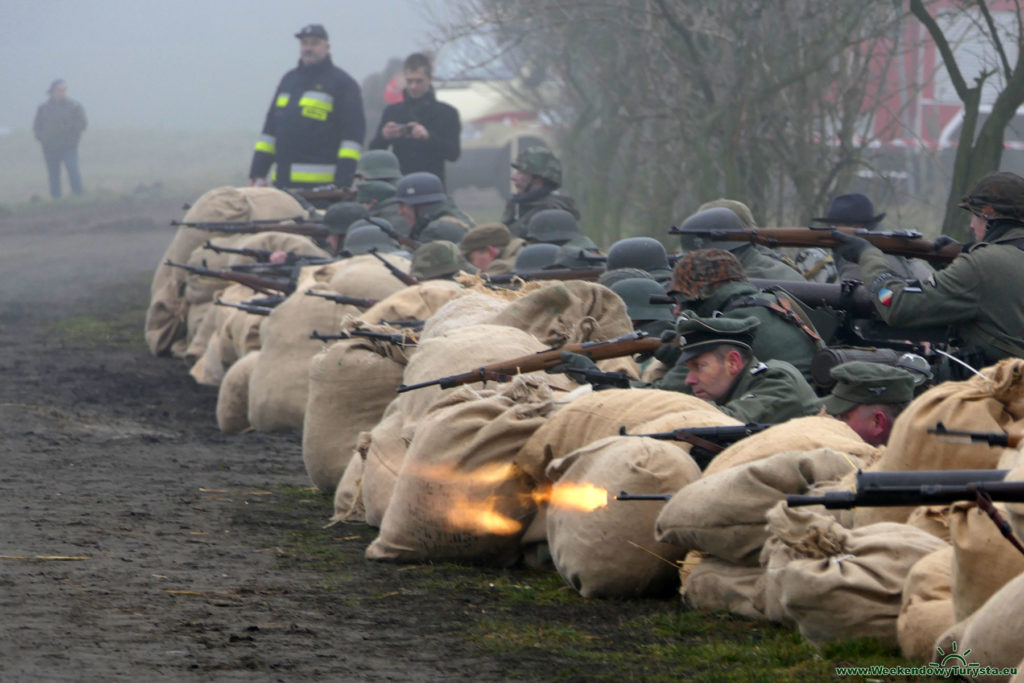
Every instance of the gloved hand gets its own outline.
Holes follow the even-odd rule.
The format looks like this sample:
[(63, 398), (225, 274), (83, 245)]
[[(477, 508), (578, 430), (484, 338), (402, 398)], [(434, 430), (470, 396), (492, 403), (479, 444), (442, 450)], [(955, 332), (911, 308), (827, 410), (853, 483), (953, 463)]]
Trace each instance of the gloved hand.
[(547, 374), (563, 373), (567, 374), (572, 380), (578, 384), (584, 384), (589, 383), (588, 378), (584, 375), (572, 372), (575, 370), (598, 370), (596, 364), (589, 358), (583, 355), (568, 351), (562, 351), (559, 356), (561, 363), (546, 370)]
[(833, 230), (829, 233), (838, 243), (833, 249), (835, 255), (840, 258), (856, 263), (858, 262), (864, 250), (872, 246), (868, 241), (860, 237), (850, 235), (838, 230)]
[(964, 244), (953, 238), (947, 235), (941, 235), (935, 239), (932, 244), (933, 250), (938, 251), (949, 245), (955, 245), (959, 247), (962, 252)]
[(665, 365), (671, 367), (675, 366), (682, 353), (681, 349), (678, 345), (673, 343), (678, 336), (676, 332), (672, 330), (666, 330), (661, 335), (662, 346), (655, 350), (653, 357)]

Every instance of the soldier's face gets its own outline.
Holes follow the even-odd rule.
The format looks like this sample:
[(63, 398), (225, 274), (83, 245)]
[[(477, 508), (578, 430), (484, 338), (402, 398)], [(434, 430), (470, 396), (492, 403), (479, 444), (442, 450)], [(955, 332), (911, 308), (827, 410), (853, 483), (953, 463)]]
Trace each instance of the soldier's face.
[(432, 81), (425, 68), (413, 70), (406, 70), (404, 74), (406, 90), (411, 98), (417, 99), (423, 96), (429, 89)]
[(984, 216), (972, 213), (972, 218), (970, 223), (970, 227), (977, 241), (982, 240), (987, 229), (987, 221)]
[(60, 83), (55, 86), (51, 92), (51, 98), (55, 101), (61, 101), (66, 99), (67, 87), (66, 83)]
[(320, 38), (312, 37), (304, 37), (300, 39), (300, 60), (305, 65), (312, 65), (320, 63), (329, 55), (330, 49), (330, 43)]
[(523, 193), (528, 189), (533, 179), (532, 175), (524, 172), (517, 168), (513, 168), (511, 179), (516, 192), (517, 193)]
[(485, 270), (494, 261), (498, 254), (498, 248), (491, 246), (487, 246), (482, 248), (470, 251), (466, 255), (467, 260), (474, 266), (481, 270)]
[(837, 417), (849, 426), (869, 445), (877, 446), (886, 444), (891, 430), (891, 423), (886, 414), (873, 405), (859, 405)]
[(717, 401), (725, 396), (742, 367), (742, 358), (736, 350), (730, 350), (724, 355), (717, 354), (716, 350), (712, 350), (686, 361), (688, 372), (686, 383), (697, 397), (707, 401)]
[(400, 215), (406, 222), (410, 226), (415, 224), (416, 220), (416, 214), (414, 206), (402, 203), (398, 203), (397, 208)]

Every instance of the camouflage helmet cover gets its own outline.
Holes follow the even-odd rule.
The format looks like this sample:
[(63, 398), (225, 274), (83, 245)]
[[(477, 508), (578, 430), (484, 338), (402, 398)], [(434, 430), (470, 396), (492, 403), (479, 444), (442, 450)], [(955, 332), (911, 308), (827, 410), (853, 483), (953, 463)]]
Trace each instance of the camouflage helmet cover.
[(716, 249), (705, 249), (688, 253), (675, 264), (670, 292), (680, 294), (688, 301), (695, 301), (707, 298), (722, 283), (737, 281), (747, 281), (746, 275), (738, 259), (728, 251)]
[(972, 211), (979, 209), (984, 206), (991, 206), (996, 213), (996, 217), (1004, 217), (1024, 220), (1024, 178), (1012, 172), (1002, 171), (988, 174), (981, 178), (968, 193), (962, 198), (959, 207)]
[(457, 274), (460, 270), (475, 274), (478, 270), (467, 262), (463, 257), (456, 244), (446, 240), (436, 240), (425, 244), (418, 248), (412, 256), (411, 271), (412, 276), (421, 280), (447, 277)]
[(520, 150), (515, 161), (510, 166), (525, 173), (545, 179), (557, 186), (561, 186), (562, 176), (562, 169), (560, 161), (549, 149), (540, 145), (533, 145)]
[(377, 180), (395, 181), (402, 177), (397, 156), (389, 150), (370, 150), (362, 153), (356, 168), (355, 175), (360, 176), (368, 181)]
[[(736, 232), (745, 230), (743, 222), (738, 215), (731, 210), (723, 207), (718, 207), (700, 211), (690, 216), (679, 226), (679, 230), (684, 233), (689, 230), (696, 230), (703, 231), (712, 230), (728, 232)], [(681, 248), (686, 251), (694, 251), (704, 249), (722, 249), (732, 252), (746, 243), (737, 241), (714, 240), (708, 235), (695, 235), (681, 234)]]

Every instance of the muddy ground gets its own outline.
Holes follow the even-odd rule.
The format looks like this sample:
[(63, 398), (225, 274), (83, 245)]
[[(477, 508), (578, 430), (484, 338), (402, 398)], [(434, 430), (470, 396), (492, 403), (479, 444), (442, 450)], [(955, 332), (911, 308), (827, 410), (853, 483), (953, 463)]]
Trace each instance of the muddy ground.
[(150, 277), (173, 233), (166, 222), (181, 215), (181, 199), (127, 198), (97, 205), (84, 201), (38, 207), (0, 218), (0, 427), (4, 444), (0, 486), (0, 681), (194, 680), (243, 681), (282, 680), (716, 680), (760, 670), (760, 680), (817, 679), (832, 666), (790, 631), (727, 618), (687, 614), (676, 601), (583, 601), (551, 572), (434, 565), (402, 566), (367, 562), (361, 554), (375, 533), (364, 526), (321, 527), (330, 515), (330, 499), (311, 491), (302, 464), (300, 434), (221, 435), (215, 424), (216, 389), (195, 385), (180, 360), (150, 357), (141, 338)]

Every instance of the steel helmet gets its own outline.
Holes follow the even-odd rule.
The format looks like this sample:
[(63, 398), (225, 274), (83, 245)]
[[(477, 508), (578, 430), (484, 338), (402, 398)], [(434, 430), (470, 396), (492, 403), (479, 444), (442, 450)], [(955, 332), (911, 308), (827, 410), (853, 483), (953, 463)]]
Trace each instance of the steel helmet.
[(428, 172), (418, 172), (403, 176), (397, 185), (396, 199), (401, 203), (415, 205), (440, 202), (447, 199), (442, 182), (436, 175)]
[[(350, 227), (343, 242), (342, 249), (352, 254), (365, 254), (374, 249), (386, 253), (400, 250), (400, 246), (382, 230), (379, 226), (368, 220), (355, 221)], [(373, 221), (378, 221), (390, 223), (380, 218), (374, 218)]]
[(355, 175), (360, 176), (367, 181), (382, 180), (394, 182), (402, 177), (397, 156), (389, 150), (371, 150), (363, 152), (357, 164)]
[(562, 176), (562, 169), (560, 161), (550, 150), (543, 146), (535, 145), (520, 150), (515, 161), (510, 165), (514, 168), (528, 174), (545, 179), (557, 186), (561, 186)]
[[(688, 230), (713, 230), (731, 232), (744, 231), (743, 221), (732, 210), (720, 207), (705, 210), (694, 214), (688, 218), (679, 226), (679, 230), (684, 232)], [(692, 235), (682, 234), (681, 239), (681, 246), (684, 251), (694, 251), (704, 249), (721, 249), (732, 251), (744, 246), (745, 242), (733, 241), (715, 240), (706, 235)]]
[(543, 243), (525, 245), (517, 255), (514, 266), (513, 271), (517, 273), (523, 273), (541, 270), (555, 265), (561, 255), (561, 250), (558, 245)]
[(670, 271), (666, 250), (658, 240), (648, 237), (633, 237), (617, 241), (609, 248), (607, 259), (607, 270), (612, 270), (624, 268), (637, 268), (647, 271), (661, 270)]
[(561, 244), (582, 236), (576, 219), (570, 212), (560, 209), (548, 209), (537, 212), (530, 220), (526, 232), (527, 241), (557, 244)]

